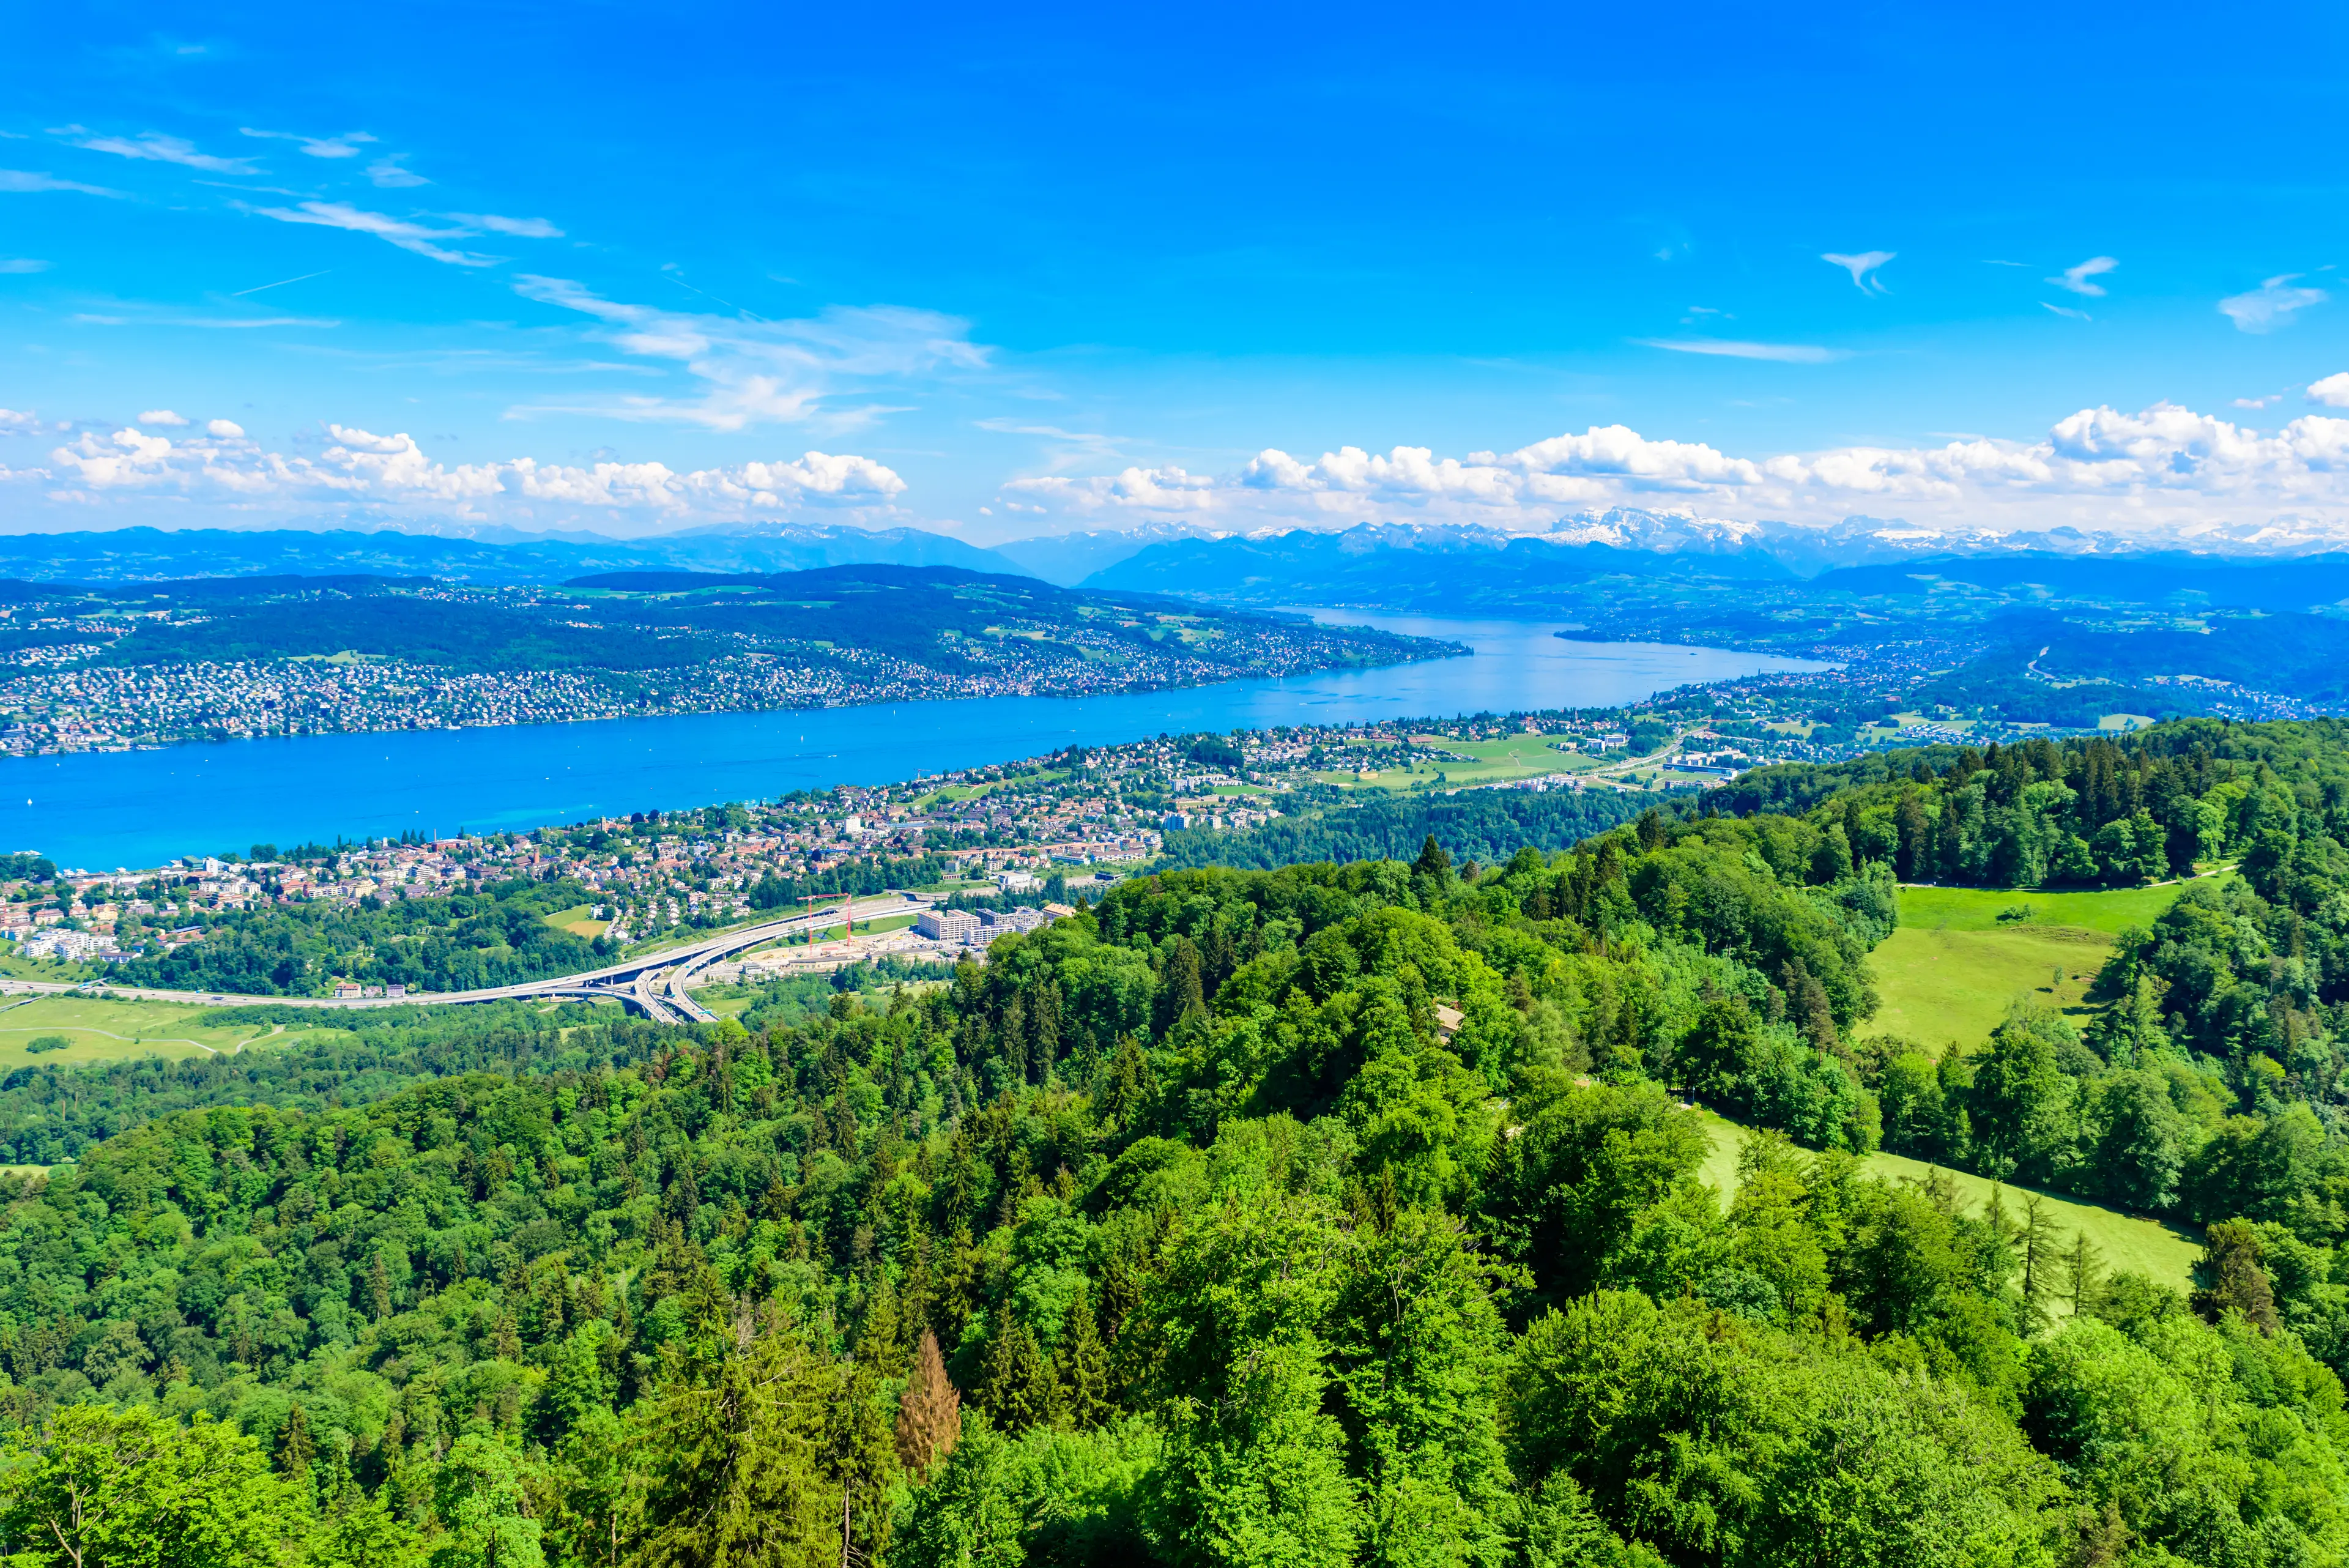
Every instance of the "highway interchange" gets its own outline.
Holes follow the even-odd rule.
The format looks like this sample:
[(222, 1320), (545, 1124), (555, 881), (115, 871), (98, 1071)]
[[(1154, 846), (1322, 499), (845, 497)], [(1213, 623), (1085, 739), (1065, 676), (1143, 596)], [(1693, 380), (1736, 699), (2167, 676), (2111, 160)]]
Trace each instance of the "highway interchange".
[[(457, 1005), (535, 998), (616, 1000), (656, 1021), (668, 1023), (711, 1023), (717, 1016), (693, 1000), (686, 989), (690, 979), (709, 965), (781, 938), (840, 924), (842, 915), (836, 907), (812, 914), (802, 913), (742, 927), (584, 972), (475, 991), (352, 998), (267, 996), (115, 986), (100, 981), (72, 983), (0, 979), (0, 993), (57, 993), (98, 989), (125, 998), (219, 1005), (265, 1004), (331, 1011), (424, 1005)], [(859, 898), (853, 902), (855, 920), (871, 921), (929, 908), (929, 901), (912, 894), (892, 893)]]

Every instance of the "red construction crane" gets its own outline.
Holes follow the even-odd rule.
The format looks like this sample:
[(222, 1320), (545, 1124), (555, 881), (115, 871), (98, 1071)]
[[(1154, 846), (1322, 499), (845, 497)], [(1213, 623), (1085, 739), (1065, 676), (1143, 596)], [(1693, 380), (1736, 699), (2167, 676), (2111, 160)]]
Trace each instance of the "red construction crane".
[(815, 940), (815, 929), (812, 922), (813, 910), (812, 907), (814, 903), (828, 901), (836, 898), (843, 901), (847, 939), (854, 941), (854, 894), (843, 893), (833, 895), (818, 895), (803, 896), (803, 902), (811, 906), (809, 913), (809, 935), (811, 945)]

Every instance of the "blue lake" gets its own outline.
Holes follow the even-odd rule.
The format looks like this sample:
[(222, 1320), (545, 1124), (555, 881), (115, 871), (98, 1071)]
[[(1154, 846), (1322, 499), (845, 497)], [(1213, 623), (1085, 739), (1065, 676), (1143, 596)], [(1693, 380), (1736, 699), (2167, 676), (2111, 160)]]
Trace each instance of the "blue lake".
[(1762, 655), (1663, 645), (1582, 643), (1556, 639), (1554, 625), (1310, 610), (1317, 619), (1449, 639), (1475, 649), (1475, 655), (1411, 665), (1107, 697), (982, 699), (775, 712), (705, 714), (531, 726), (258, 740), (0, 761), (0, 847), (36, 849), (69, 867), (151, 867), (182, 855), (345, 838), (529, 828), (611, 814), (774, 797), (796, 789), (890, 782), (934, 772), (1034, 755), (1074, 743), (1107, 744), (1172, 732), (1618, 704), (1687, 683), (1822, 665)]

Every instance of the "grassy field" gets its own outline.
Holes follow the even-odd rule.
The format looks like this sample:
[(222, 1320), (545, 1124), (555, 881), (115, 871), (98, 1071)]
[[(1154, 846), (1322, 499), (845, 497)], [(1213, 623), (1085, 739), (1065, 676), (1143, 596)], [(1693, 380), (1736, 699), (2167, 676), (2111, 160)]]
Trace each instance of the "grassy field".
[(1905, 885), (1899, 889), (1902, 926), (1977, 932), (2001, 928), (2000, 912), (2026, 906), (2033, 911), (2028, 924), (2075, 927), (2112, 935), (2131, 925), (2147, 926), (2181, 894), (2183, 884), (2172, 883), (2136, 888), (2091, 891), (2006, 890)]
[[(2075, 1022), (2084, 1021), (2083, 993), (2110, 952), (2110, 940), (2101, 933), (2076, 928), (2019, 927), (1983, 930), (1928, 930), (1905, 926), (1894, 931), (1871, 955), (1879, 999), (1878, 1011), (1859, 1033), (1898, 1035), (1938, 1052), (1952, 1044), (1970, 1049), (1983, 1044), (2017, 998), (2024, 998), (2075, 1012)], [(2059, 967), (2066, 977), (2059, 985), (2053, 979)]]
[[(327, 1039), (344, 1032), (322, 1026), (207, 1025), (196, 1021), (212, 1009), (202, 1005), (119, 1000), (74, 995), (38, 998), (0, 1006), (0, 1072), (32, 1064), (71, 1065), (137, 1056), (185, 1057), (209, 1054), (230, 1054), (261, 1043), (274, 1047)], [(50, 1035), (67, 1040), (67, 1049), (33, 1054), (26, 1049), (31, 1041)]]
[(1441, 774), (1445, 787), (1494, 784), (1556, 773), (1585, 771), (1599, 764), (1584, 753), (1557, 751), (1554, 736), (1518, 734), (1485, 741), (1465, 741), (1446, 736), (1421, 734), (1411, 737), (1413, 743), (1453, 753), (1458, 756), (1419, 760), (1411, 767), (1388, 767), (1366, 778), (1350, 772), (1319, 772), (1311, 775), (1319, 783), (1402, 790), (1433, 787)]
[[(2050, 892), (1905, 886), (1899, 891), (1901, 925), (1871, 954), (1880, 1008), (1863, 1032), (1900, 1036), (1934, 1049), (1981, 1045), (2019, 997), (2059, 1008), (2085, 1019), (2084, 992), (2109, 954), (2114, 934), (2129, 926), (2147, 926), (2182, 892), (2181, 884), (2106, 891)], [(2000, 912), (2027, 906), (2033, 914), (2026, 921), (1999, 921)]]
[(543, 918), (546, 924), (590, 940), (601, 937), (610, 926), (609, 920), (598, 920), (591, 918), (595, 905), (584, 904), (549, 914)]
[[(2043, 1192), (2063, 1246), (2084, 1231), (2110, 1272), (2137, 1272), (2178, 1291), (2191, 1288), (2190, 1270), (2199, 1252), (2199, 1243), (2181, 1228)], [(1735, 1192), (1738, 1147), (1744, 1129), (1707, 1110), (1700, 1110), (1713, 1140), (1713, 1151), (1702, 1170), (1702, 1178), (1722, 1193), (1724, 1202)], [(1868, 1157), (1864, 1165), (1870, 1175), (1886, 1181), (1923, 1180), (1930, 1168), (1921, 1161), (1881, 1153)], [(1962, 1211), (1980, 1216), (1987, 1203), (1993, 1184), (1981, 1178), (1959, 1172), (1944, 1172), (1957, 1189)], [(2003, 1205), (2010, 1220), (2020, 1220), (2023, 1201), (2032, 1189), (2010, 1186), (2004, 1189)], [(2058, 1303), (2055, 1310), (2060, 1316), (2067, 1310)]]

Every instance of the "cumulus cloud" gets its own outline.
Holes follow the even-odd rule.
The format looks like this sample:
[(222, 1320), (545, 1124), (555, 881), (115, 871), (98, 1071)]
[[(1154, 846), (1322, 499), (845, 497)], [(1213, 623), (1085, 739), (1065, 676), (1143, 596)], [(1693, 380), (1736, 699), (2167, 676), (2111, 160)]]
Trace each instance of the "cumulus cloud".
[(512, 410), (517, 418), (543, 412), (588, 413), (634, 421), (679, 422), (733, 431), (761, 423), (794, 423), (823, 419), (839, 427), (861, 423), (875, 410), (841, 408), (835, 400), (860, 389), (927, 376), (984, 369), (988, 350), (969, 341), (968, 322), (933, 312), (896, 306), (831, 307), (816, 317), (774, 321), (680, 312), (604, 298), (574, 280), (524, 275), (514, 287), (525, 298), (586, 317), (595, 324), (591, 334), (633, 356), (680, 363), (702, 386), (693, 398), (626, 396), (594, 404), (527, 406)]
[(2309, 401), (2320, 406), (2334, 408), (2349, 408), (2349, 370), (2328, 376), (2312, 383), (2305, 391)]
[(1632, 340), (1639, 345), (1680, 353), (1795, 363), (1819, 363), (1843, 357), (1837, 351), (1818, 346), (1717, 339), (1668, 339), (1644, 338)]
[(57, 192), (70, 192), (110, 198), (123, 198), (126, 192), (91, 184), (59, 179), (45, 172), (0, 169), (0, 192), (29, 193)]
[[(2311, 415), (2265, 432), (2168, 403), (2131, 413), (2102, 406), (2075, 412), (2031, 442), (1968, 437), (1929, 447), (1854, 446), (1751, 459), (1702, 443), (1651, 439), (1621, 425), (1594, 427), (1507, 451), (1443, 456), (1425, 447), (1396, 447), (1381, 455), (1349, 446), (1311, 460), (1267, 448), (1229, 473), (1204, 476), (1179, 468), (1131, 466), (1111, 475), (1037, 475), (1004, 486), (1005, 501), (1019, 508), (1098, 518), (1157, 514), (1229, 519), (1236, 526), (1415, 520), (1474, 522), (1506, 529), (1544, 529), (1563, 512), (1620, 504), (1698, 508), (1716, 514), (1828, 521), (1859, 508), (2036, 524), (2093, 522), (2103, 524), (2206, 522), (2240, 507), (2331, 515), (2349, 525), (2349, 420)], [(2349, 373), (2310, 389), (2315, 401), (2337, 395), (2349, 407)]]
[(0, 407), (0, 435), (29, 432), (36, 429), (39, 422), (36, 415), (29, 410), (16, 410)]
[(499, 462), (450, 464), (433, 459), (407, 433), (382, 434), (336, 423), (325, 427), (331, 444), (315, 457), (264, 450), (232, 421), (213, 420), (202, 434), (171, 437), (129, 426), (106, 434), (91, 431), (54, 449), (47, 472), (52, 500), (102, 504), (119, 498), (171, 494), (248, 510), (342, 503), (380, 509), (450, 511), (468, 516), (538, 518), (578, 514), (631, 514), (665, 523), (741, 518), (809, 504), (885, 509), (905, 487), (894, 470), (865, 457), (811, 451), (795, 459), (750, 462), (730, 467), (678, 472), (657, 462), (572, 466), (522, 457)]
[(143, 425), (150, 425), (167, 427), (183, 427), (191, 423), (186, 418), (169, 409), (160, 409), (144, 411), (139, 415), (139, 422)]
[(2115, 257), (2097, 255), (2064, 270), (2058, 275), (2043, 280), (2076, 295), (2090, 297), (2105, 297), (2108, 292), (2105, 287), (2091, 281), (2095, 277), (2113, 271), (2119, 265)]
[(2289, 324), (2297, 311), (2326, 301), (2329, 296), (2323, 289), (2293, 286), (2302, 275), (2292, 274), (2266, 278), (2259, 289), (2219, 300), (2217, 309), (2230, 317), (2240, 331), (2261, 336)]
[(1863, 293), (1887, 294), (1880, 279), (1872, 275), (1882, 266), (1897, 257), (1897, 253), (1872, 250), (1854, 254), (1826, 253), (1821, 255), (1822, 260), (1847, 270), (1855, 286)]
[(250, 159), (222, 157), (203, 153), (191, 140), (157, 132), (146, 132), (135, 137), (89, 135), (78, 127), (68, 127), (64, 133), (80, 149), (136, 160), (165, 162), (209, 172), (230, 174), (252, 174), (258, 170)]

